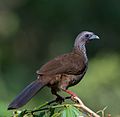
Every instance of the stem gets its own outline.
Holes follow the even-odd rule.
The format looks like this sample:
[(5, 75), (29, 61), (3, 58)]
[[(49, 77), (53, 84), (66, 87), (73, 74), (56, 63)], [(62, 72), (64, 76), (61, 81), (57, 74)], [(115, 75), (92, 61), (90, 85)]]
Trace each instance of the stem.
[[(74, 106), (79, 108), (88, 114), (89, 114), (90, 117), (101, 117), (99, 115), (86, 106), (84, 104), (81, 100), (80, 98), (76, 97), (71, 98), (72, 97), (65, 97), (65, 101), (67, 99), (71, 99), (69, 98), (73, 99), (71, 100), (78, 101), (78, 104), (71, 104)], [(30, 111), (30, 110), (26, 112), (28, 113), (32, 113), (40, 111), (48, 110), (52, 108), (59, 108), (64, 107), (69, 104), (54, 105), (51, 106), (49, 105), (56, 102), (56, 100), (52, 100), (52, 101), (44, 103), (45, 104), (38, 106), (40, 107), (33, 109), (35, 110)], [(50, 107), (45, 107), (45, 106), (49, 106)], [(44, 107), (46, 108), (43, 108)]]
[(34, 109), (36, 110), (31, 111), (32, 113), (45, 110), (49, 110), (50, 108), (54, 109), (52, 108), (60, 108), (65, 106), (67, 104), (62, 104), (64, 105), (58, 105), (49, 107), (38, 109)]
[(75, 106), (83, 110), (83, 111), (88, 113), (89, 115), (90, 113), (90, 117), (101, 117), (99, 115), (86, 106), (84, 104), (81, 100), (80, 98), (76, 97), (73, 98), (75, 99), (80, 103), (78, 104), (74, 104), (74, 106)]
[[(31, 111), (32, 113), (40, 111), (47, 110), (51, 108), (58, 108), (66, 105), (62, 105), (52, 106), (49, 108), (42, 108), (48, 105), (50, 105), (56, 102), (56, 99), (51, 101), (49, 102), (47, 102), (43, 104)], [(63, 98), (66, 100), (68, 99), (71, 99), (71, 96)], [(30, 111), (29, 110), (29, 112), (30, 112)]]

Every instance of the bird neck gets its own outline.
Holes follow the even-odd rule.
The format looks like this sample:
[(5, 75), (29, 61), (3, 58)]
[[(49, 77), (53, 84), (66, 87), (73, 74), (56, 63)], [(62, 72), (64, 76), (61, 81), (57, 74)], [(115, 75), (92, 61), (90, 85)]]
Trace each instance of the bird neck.
[(73, 51), (78, 54), (84, 54), (82, 55), (86, 58), (85, 59), (86, 64), (88, 60), (87, 56), (86, 51), (85, 43), (81, 43), (83, 42), (79, 43), (80, 44), (76, 43), (74, 44), (74, 48)]

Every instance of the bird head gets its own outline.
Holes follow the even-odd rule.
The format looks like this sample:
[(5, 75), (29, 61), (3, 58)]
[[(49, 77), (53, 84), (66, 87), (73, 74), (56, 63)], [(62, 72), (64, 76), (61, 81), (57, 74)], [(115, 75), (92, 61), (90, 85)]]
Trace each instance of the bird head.
[(84, 31), (80, 33), (77, 37), (75, 41), (75, 45), (74, 46), (76, 47), (81, 45), (85, 45), (87, 41), (88, 42), (89, 42), (93, 40), (98, 40), (100, 38), (92, 32)]
[(77, 37), (77, 39), (81, 41), (82, 42), (86, 42), (98, 39), (100, 38), (92, 32), (84, 31), (80, 33)]

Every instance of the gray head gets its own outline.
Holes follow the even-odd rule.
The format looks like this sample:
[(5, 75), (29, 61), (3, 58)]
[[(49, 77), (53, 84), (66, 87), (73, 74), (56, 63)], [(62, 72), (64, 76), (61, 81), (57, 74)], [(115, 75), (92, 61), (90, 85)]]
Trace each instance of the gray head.
[(80, 48), (81, 45), (85, 45), (87, 41), (88, 42), (94, 40), (96, 40), (100, 38), (92, 32), (84, 31), (80, 33), (75, 40), (75, 42), (74, 46), (77, 47), (79, 46)]

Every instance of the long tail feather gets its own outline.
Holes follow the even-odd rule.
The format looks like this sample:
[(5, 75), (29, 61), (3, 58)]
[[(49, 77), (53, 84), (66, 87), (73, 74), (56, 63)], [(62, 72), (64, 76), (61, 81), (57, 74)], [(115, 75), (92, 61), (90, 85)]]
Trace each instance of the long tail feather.
[(25, 88), (10, 104), (9, 103), (8, 110), (14, 109), (18, 109), (17, 108), (21, 107), (27, 103), (38, 91), (46, 85), (46, 84), (39, 81), (40, 80), (36, 80), (34, 81)]

